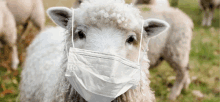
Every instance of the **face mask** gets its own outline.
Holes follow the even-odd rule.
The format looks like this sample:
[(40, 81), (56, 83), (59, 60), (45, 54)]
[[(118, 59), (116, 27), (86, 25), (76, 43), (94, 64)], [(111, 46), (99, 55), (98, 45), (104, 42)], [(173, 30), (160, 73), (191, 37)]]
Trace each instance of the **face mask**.
[[(87, 50), (82, 49), (74, 48), (73, 35), (73, 27), (72, 30), (72, 40), (73, 48), (72, 46), (69, 50), (68, 61), (67, 69), (65, 75), (68, 80), (71, 84), (72, 86), (86, 101), (91, 102), (109, 102), (113, 100), (131, 88), (135, 88), (138, 84), (140, 80), (141, 73), (141, 69), (139, 64), (140, 54), (141, 49), (139, 49), (139, 52), (138, 63), (136, 63), (116, 55), (109, 54), (103, 53)], [(142, 34), (143, 32), (141, 30), (141, 43), (142, 41)], [(72, 10), (72, 15), (74, 15), (74, 10)], [(72, 18), (72, 23), (73, 25), (74, 18)], [(140, 42), (140, 46), (141, 48), (141, 44)]]

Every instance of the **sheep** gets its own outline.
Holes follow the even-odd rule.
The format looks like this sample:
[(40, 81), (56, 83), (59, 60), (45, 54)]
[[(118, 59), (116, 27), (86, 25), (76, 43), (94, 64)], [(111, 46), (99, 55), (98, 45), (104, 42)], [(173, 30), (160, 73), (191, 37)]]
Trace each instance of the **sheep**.
[[(140, 84), (138, 85), (136, 89), (130, 89), (125, 93), (115, 99), (114, 101), (123, 102), (128, 102), (132, 101), (137, 102), (151, 102), (155, 101), (155, 97), (149, 86), (150, 82), (148, 78), (149, 70), (148, 72), (149, 63), (146, 50), (147, 48), (147, 39), (157, 36), (169, 28), (169, 24), (163, 20), (155, 19), (149, 19), (143, 20), (138, 9), (137, 9), (130, 4), (125, 4), (124, 0), (110, 0), (106, 1), (100, 0), (84, 0), (79, 7), (80, 8), (75, 9), (74, 22), (74, 46), (78, 48), (114, 54), (121, 56), (137, 63), (137, 61), (141, 29), (143, 23), (144, 31), (143, 36), (144, 40), (142, 42), (141, 55), (144, 59), (141, 64), (142, 71)], [(47, 10), (48, 14), (53, 21), (62, 28), (56, 27), (48, 29), (40, 33), (29, 46), (27, 50), (27, 55), (21, 75), (20, 90), (20, 100), (23, 101), (51, 102), (56, 101), (61, 102), (65, 101), (70, 102), (86, 102), (75, 90), (67, 80), (64, 75), (67, 67), (67, 57), (69, 48), (72, 46), (71, 40), (72, 26), (72, 12), (69, 8), (61, 7), (54, 7)]]
[(200, 8), (203, 10), (204, 14), (202, 24), (202, 26), (211, 26), (212, 21), (215, 9), (219, 7), (220, 7), (220, 0), (198, 0)]
[(19, 63), (17, 48), (16, 42), (17, 38), (17, 33), (16, 35), (17, 31), (16, 26), (15, 22), (16, 23), (12, 14), (7, 7), (6, 2), (1, 0), (0, 3), (0, 16), (1, 14), (0, 19), (0, 37), (1, 42), (4, 42), (9, 45), (9, 46), (12, 50), (12, 62), (11, 67), (14, 69), (16, 69)]
[(139, 4), (146, 4), (154, 6), (168, 6), (169, 8), (170, 5), (168, 0), (132, 0), (132, 3), (136, 5)]
[[(168, 32), (170, 33), (166, 34), (161, 34), (164, 36), (159, 36), (152, 39), (149, 43), (149, 52), (148, 54), (150, 62), (150, 67), (152, 68), (158, 66), (165, 59), (176, 72), (177, 73), (176, 77), (176, 81), (173, 86), (170, 94), (169, 99), (174, 100), (175, 100), (178, 95), (179, 95), (183, 87), (187, 90), (190, 83), (189, 68), (189, 55), (191, 46), (192, 34), (192, 30), (194, 26), (192, 20), (184, 13), (181, 10), (172, 8), (167, 8), (167, 10), (160, 10), (162, 11), (155, 10), (153, 11), (157, 14), (154, 14), (160, 17), (161, 15), (164, 19), (166, 21), (171, 25), (171, 27)], [(149, 17), (152, 16), (149, 13)], [(162, 43), (157, 43), (160, 42)]]
[[(188, 87), (190, 83), (190, 78), (188, 70), (189, 70), (189, 64), (188, 66), (189, 60), (189, 56), (191, 45), (192, 35), (192, 31), (194, 27), (193, 21), (192, 21), (190, 17), (183, 12), (177, 8), (175, 8), (164, 6), (164, 7), (148, 5), (143, 5), (151, 10), (142, 13), (143, 16), (148, 17), (159, 18), (168, 22), (171, 26), (167, 34), (161, 34), (161, 36), (153, 37), (149, 43), (149, 50), (148, 55), (150, 62), (150, 68), (152, 68), (158, 66), (165, 59), (176, 72), (177, 73), (176, 77), (176, 81), (173, 86), (170, 94), (169, 97), (170, 100), (175, 100), (176, 98), (180, 93), (182, 89), (183, 88), (188, 89)], [(136, 5), (140, 10), (143, 6)]]
[(22, 39), (25, 39), (25, 32), (28, 26), (28, 21), (31, 21), (33, 24), (39, 31), (43, 29), (44, 28), (45, 18), (44, 9), (43, 5), (42, 0), (5, 0), (7, 1), (7, 5), (9, 9), (12, 13), (13, 14), (16, 21), (16, 25), (23, 25), (23, 29), (21, 33), (21, 34), (24, 34), (24, 35), (22, 35)]

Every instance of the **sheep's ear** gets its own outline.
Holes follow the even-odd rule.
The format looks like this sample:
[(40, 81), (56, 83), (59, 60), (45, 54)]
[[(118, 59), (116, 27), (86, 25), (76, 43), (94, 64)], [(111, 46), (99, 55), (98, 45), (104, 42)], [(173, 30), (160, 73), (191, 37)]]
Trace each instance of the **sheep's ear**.
[(72, 13), (70, 9), (65, 7), (52, 7), (48, 9), (47, 12), (47, 13), (53, 22), (58, 25), (66, 29), (68, 22), (68, 20), (71, 16), (72, 18)]
[(162, 20), (156, 19), (148, 19), (144, 21), (144, 26), (143, 24), (144, 29), (147, 34), (147, 37), (150, 38), (154, 36), (158, 35), (167, 30), (168, 30), (168, 29), (170, 26), (167, 22)]

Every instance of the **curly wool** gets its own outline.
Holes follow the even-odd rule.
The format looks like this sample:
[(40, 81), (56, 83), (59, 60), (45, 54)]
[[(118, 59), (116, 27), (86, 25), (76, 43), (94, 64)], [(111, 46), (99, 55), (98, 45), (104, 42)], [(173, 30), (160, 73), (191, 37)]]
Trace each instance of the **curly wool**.
[(89, 1), (84, 1), (80, 6), (80, 7), (75, 10), (75, 19), (77, 19), (78, 23), (83, 24), (90, 25), (94, 25), (94, 24), (100, 27), (104, 25), (108, 27), (109, 26), (117, 26), (118, 28), (131, 30), (140, 28), (140, 24), (141, 24), (143, 19), (141, 15), (140, 17), (140, 11), (136, 8), (134, 8), (132, 4), (126, 4), (122, 1), (118, 0), (110, 0), (106, 1), (100, 0), (91, 0)]

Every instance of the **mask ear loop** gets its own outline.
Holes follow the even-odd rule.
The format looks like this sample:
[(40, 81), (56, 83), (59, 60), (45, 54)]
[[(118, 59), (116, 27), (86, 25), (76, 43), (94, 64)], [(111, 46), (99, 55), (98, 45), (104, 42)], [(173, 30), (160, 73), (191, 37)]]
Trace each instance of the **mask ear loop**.
[[(65, 50), (66, 48), (65, 52), (68, 52), (67, 43), (66, 42), (67, 38), (65, 38)], [(68, 53), (66, 54), (67, 56), (68, 59)]]
[(139, 49), (138, 61), (138, 65), (140, 65), (140, 56), (142, 43), (143, 35), (143, 29), (144, 21), (142, 21), (141, 32), (141, 36)]
[[(74, 48), (73, 33), (73, 27), (74, 15), (74, 9), (72, 7), (71, 11), (72, 9), (72, 24), (71, 22), (72, 26), (71, 30), (72, 28), (72, 38), (71, 39), (73, 47)], [(67, 39), (66, 37), (65, 42), (66, 45), (65, 46), (67, 52), (68, 50), (66, 41)], [(67, 53), (67, 57), (68, 59), (68, 55)]]
[[(143, 28), (144, 22), (145, 21), (142, 21), (141, 32), (141, 36), (139, 50), (138, 61), (138, 65), (142, 66), (140, 64), (140, 63), (141, 49), (143, 37), (143, 30), (144, 26)], [(141, 88), (142, 90), (141, 85), (141, 83), (139, 82), (140, 89), (139, 89), (141, 93), (141, 94), (145, 96), (146, 95), (142, 92)], [(140, 78), (141, 80), (142, 72), (142, 68), (140, 67), (141, 68), (140, 71), (141, 69), (140, 74)], [(142, 61), (141, 60), (141, 62), (142, 62)]]
[(71, 27), (72, 31), (72, 41), (73, 49), (74, 47), (73, 34), (73, 27), (74, 23), (73, 25), (74, 21), (74, 9), (72, 7), (72, 29)]
[[(144, 50), (145, 55), (148, 50), (149, 50), (148, 46), (150, 39), (149, 38), (145, 39), (147, 40), (146, 46), (146, 50), (145, 48)], [(144, 26), (143, 28), (144, 22), (143, 20), (142, 27), (141, 40), (142, 42), (143, 37), (142, 39), (143, 34), (143, 30)], [(142, 95), (146, 96), (146, 95), (141, 89), (141, 88), (144, 89), (144, 87), (140, 87), (140, 91)], [(140, 58), (141, 43), (140, 45), (139, 54), (139, 58)], [(142, 69), (140, 72), (140, 76), (142, 76)], [(144, 59), (147, 61), (149, 61), (149, 59)], [(140, 62), (141, 63), (143, 59), (142, 58)], [(140, 59), (139, 59), (139, 60), (140, 60)]]
[(148, 51), (149, 50), (148, 46), (150, 39), (147, 39), (146, 47), (145, 51)]
[[(71, 22), (72, 26), (71, 30), (72, 28), (72, 32), (71, 37), (72, 35), (71, 39), (73, 47), (74, 48), (73, 33), (73, 28), (74, 16), (74, 9), (72, 7), (71, 11), (72, 9), (72, 24)], [(67, 38), (65, 40), (65, 47), (66, 51), (68, 51), (67, 44), (66, 42)], [(68, 55), (67, 53), (67, 57), (68, 59)]]
[(144, 56), (143, 61), (144, 60), (148, 62), (150, 62), (150, 60), (148, 58), (144, 57), (148, 55), (146, 55), (147, 53), (147, 51), (149, 51), (148, 45), (150, 40), (148, 37), (147, 39), (146, 43), (147, 41), (146, 45), (146, 49), (144, 49)]

